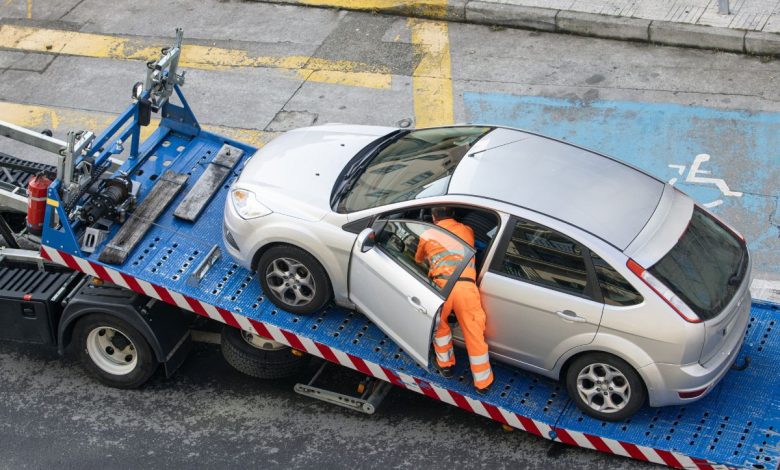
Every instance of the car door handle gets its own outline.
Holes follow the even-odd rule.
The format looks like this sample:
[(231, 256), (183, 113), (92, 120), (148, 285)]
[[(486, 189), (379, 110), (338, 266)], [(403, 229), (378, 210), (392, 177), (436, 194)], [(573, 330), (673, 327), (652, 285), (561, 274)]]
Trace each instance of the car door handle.
[(561, 318), (568, 321), (581, 323), (582, 322), (586, 322), (586, 319), (577, 315), (576, 313), (570, 310), (565, 310), (561, 311), (555, 311), (556, 315)]
[(423, 314), (427, 314), (427, 309), (426, 309), (421, 305), (420, 301), (417, 297), (411, 296), (407, 298), (408, 302), (420, 313)]

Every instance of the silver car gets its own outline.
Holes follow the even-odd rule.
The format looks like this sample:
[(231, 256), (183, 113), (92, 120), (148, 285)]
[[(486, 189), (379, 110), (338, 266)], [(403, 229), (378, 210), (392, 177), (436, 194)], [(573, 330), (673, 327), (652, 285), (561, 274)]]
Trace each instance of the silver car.
[(428, 367), (432, 335), (438, 312), (453, 285), (440, 288), (427, 277), (427, 267), (416, 264), (413, 256), (421, 233), (431, 227), (430, 208), (440, 206), (454, 207), (457, 219), (475, 229), (475, 248), (463, 247), (475, 256), (482, 302), (487, 314), (487, 335), (492, 359), (563, 381), (572, 399), (584, 412), (604, 420), (622, 420), (632, 415), (647, 401), (652, 406), (683, 404), (706, 396), (730, 368), (740, 348), (749, 319), (751, 259), (742, 236), (678, 190), (620, 161), (562, 142), (527, 132), (495, 126), (459, 126), (414, 130), (367, 126), (328, 125), (289, 131), (257, 152), (232, 185), (225, 209), (224, 240), (229, 253), (244, 267), (257, 271), (263, 289), (277, 306), (299, 315), (314, 312), (330, 302), (360, 310), (420, 364)]

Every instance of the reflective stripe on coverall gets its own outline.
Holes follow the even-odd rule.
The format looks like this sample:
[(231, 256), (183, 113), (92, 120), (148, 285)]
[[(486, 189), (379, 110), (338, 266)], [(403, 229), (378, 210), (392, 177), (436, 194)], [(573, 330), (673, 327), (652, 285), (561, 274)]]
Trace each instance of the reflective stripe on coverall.
[[(488, 354), (488, 346), (484, 338), (486, 315), (481, 304), (480, 294), (475, 282), (477, 276), (473, 257), (460, 275), (460, 280), (456, 282), (449, 296), (442, 307), (441, 317), (434, 336), (434, 350), (439, 367), (449, 367), (455, 364), (451, 331), (448, 321), (449, 314), (454, 312), (463, 333), (475, 387), (482, 389), (490, 385), (494, 381)], [(465, 254), (460, 246), (446, 246), (454, 243), (433, 229), (425, 231), (421, 236), (416, 253), (416, 260), (419, 264), (426, 258), (429, 263), (429, 277), (442, 288), (446, 284)], [(438, 221), (438, 226), (454, 234), (473, 247), (474, 243), (473, 229), (451, 218)]]

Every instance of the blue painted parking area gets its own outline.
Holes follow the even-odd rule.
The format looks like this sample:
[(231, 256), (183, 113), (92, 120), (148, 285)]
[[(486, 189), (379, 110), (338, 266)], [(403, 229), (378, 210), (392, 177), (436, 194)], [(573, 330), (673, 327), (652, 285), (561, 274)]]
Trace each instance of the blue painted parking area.
[(587, 101), (501, 94), (466, 92), (463, 97), (468, 122), (491, 123), (512, 126), (557, 138), (616, 157), (675, 185), (733, 225), (744, 234), (754, 255), (754, 272), (757, 278), (767, 277), (776, 278), (780, 273), (780, 118), (780, 113), (757, 113), (663, 103), (595, 100)]

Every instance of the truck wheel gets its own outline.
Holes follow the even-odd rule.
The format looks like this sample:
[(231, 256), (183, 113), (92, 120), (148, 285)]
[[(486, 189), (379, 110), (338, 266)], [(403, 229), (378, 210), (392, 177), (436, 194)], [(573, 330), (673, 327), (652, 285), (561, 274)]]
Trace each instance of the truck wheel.
[(250, 376), (263, 379), (273, 379), (289, 377), (298, 374), (308, 362), (308, 356), (293, 354), (292, 348), (280, 343), (231, 327), (227, 326), (222, 329), (221, 344), (222, 355), (228, 363), (238, 371)]
[(644, 403), (646, 398), (646, 393), (643, 382), (637, 372), (626, 362), (612, 355), (604, 353), (590, 353), (577, 358), (568, 368), (565, 379), (569, 396), (583, 412), (595, 418), (606, 421), (622, 421), (634, 415)]
[(263, 290), (277, 307), (295, 314), (310, 314), (318, 311), (328, 303), (331, 297), (331, 289), (329, 280), (326, 272), (319, 262), (309, 253), (297, 247), (286, 245), (269, 248), (260, 258), (257, 268), (258, 276)]
[(123, 320), (106, 314), (91, 314), (79, 320), (75, 327), (74, 336), (83, 367), (105, 385), (122, 389), (132, 389), (140, 387), (153, 375), (159, 365), (147, 341), (140, 332)]

